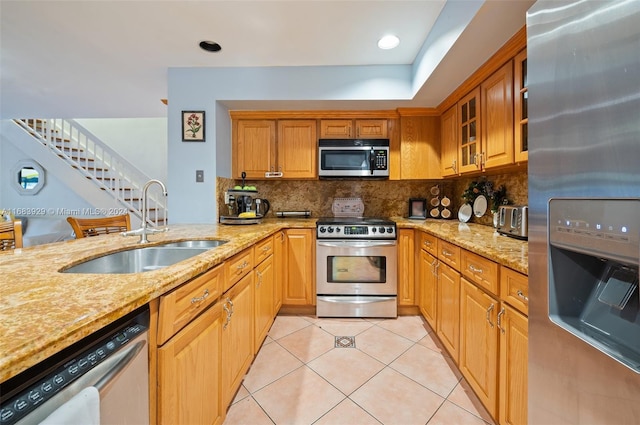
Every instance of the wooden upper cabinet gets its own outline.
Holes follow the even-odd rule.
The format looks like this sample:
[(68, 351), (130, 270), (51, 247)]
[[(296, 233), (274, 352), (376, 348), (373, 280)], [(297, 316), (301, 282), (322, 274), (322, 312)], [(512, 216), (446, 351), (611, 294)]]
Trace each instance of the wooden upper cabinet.
[(388, 123), (386, 119), (358, 119), (354, 120), (348, 119), (324, 119), (320, 121), (320, 139), (338, 139), (361, 138), (388, 138)]
[(237, 179), (241, 178), (242, 172), (246, 172), (246, 179), (261, 179), (265, 177), (265, 172), (271, 171), (275, 171), (276, 161), (276, 120), (237, 120), (233, 126), (232, 161), (232, 171), (233, 177)]
[(316, 120), (278, 120), (278, 126), (277, 149), (277, 170), (283, 173), (282, 177), (298, 179), (317, 178), (317, 147)]
[(436, 116), (400, 116), (400, 179), (404, 180), (413, 179), (437, 179), (441, 178), (440, 161), (440, 119)]
[(477, 87), (460, 100), (457, 105), (460, 161), (459, 168), (460, 173), (476, 171), (481, 170), (481, 142), (480, 95), (480, 87)]
[(528, 110), (527, 65), (527, 54), (526, 49), (515, 56), (514, 61), (514, 76), (513, 80), (514, 86), (514, 113), (515, 117), (514, 122), (514, 156), (516, 162), (523, 162), (528, 161)]
[(458, 128), (457, 107), (453, 106), (441, 115), (441, 158), (440, 162), (441, 166), (441, 177), (449, 177), (458, 175), (459, 171), (458, 146)]
[(509, 61), (481, 84), (482, 114), (482, 163), (483, 169), (512, 164), (514, 160), (513, 91), (513, 61)]

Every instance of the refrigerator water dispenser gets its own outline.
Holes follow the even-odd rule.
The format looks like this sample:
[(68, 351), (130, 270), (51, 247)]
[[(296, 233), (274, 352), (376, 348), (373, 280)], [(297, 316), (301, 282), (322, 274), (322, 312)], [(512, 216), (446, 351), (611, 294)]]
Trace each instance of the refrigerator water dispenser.
[(549, 201), (549, 316), (552, 322), (640, 374), (640, 293), (638, 289), (640, 253), (640, 199), (576, 199), (554, 198)]

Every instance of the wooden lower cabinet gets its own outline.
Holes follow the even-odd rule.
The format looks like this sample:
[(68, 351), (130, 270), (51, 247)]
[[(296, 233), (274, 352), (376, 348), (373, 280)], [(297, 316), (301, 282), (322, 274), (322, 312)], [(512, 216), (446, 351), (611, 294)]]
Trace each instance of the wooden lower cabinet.
[(274, 295), (275, 271), (273, 254), (261, 262), (254, 270), (255, 304), (254, 314), (255, 320), (254, 324), (255, 328), (254, 352), (257, 354), (274, 320), (275, 315), (274, 310)]
[(315, 305), (315, 240), (314, 235), (315, 229), (287, 229), (285, 232), (285, 237), (283, 277), (283, 298), (282, 303), (286, 305)]
[(222, 397), (222, 379), (220, 355), (222, 346), (222, 330), (223, 322), (226, 317), (223, 313), (222, 303), (218, 302), (195, 319), (157, 350), (158, 362), (158, 424), (222, 424), (226, 409)]
[(397, 287), (398, 291), (398, 305), (407, 306), (412, 306), (416, 305), (415, 290), (415, 268), (414, 229), (398, 229), (398, 237), (397, 241), (398, 247), (398, 283)]
[(274, 235), (274, 252), (273, 256), (274, 266), (274, 294), (273, 298), (274, 304), (274, 317), (278, 313), (283, 303), (284, 261), (286, 236), (284, 231), (280, 231)]
[(510, 306), (503, 303), (500, 320), (500, 396), (499, 421), (501, 425), (526, 425), (528, 412), (527, 408), (528, 350), (528, 321), (527, 317)]
[(459, 368), (469, 384), (492, 417), (497, 418), (498, 401), (498, 346), (499, 332), (496, 324), (499, 307), (499, 302), (491, 296), (463, 277), (461, 283), (460, 314), (460, 339)]
[(253, 345), (254, 341), (254, 273), (249, 273), (223, 295), (221, 301), (226, 314), (222, 331), (222, 373), (223, 405), (228, 406), (232, 400), (252, 362), (254, 355)]
[(432, 329), (437, 329), (436, 322), (437, 324), (438, 284), (438, 276), (437, 272), (438, 264), (438, 260), (426, 251), (421, 249), (418, 267), (419, 307), (423, 316)]
[(456, 364), (458, 363), (459, 355), (460, 306), (460, 273), (444, 263), (440, 262), (438, 269), (438, 293), (437, 316), (437, 326), (436, 333), (442, 344), (447, 350)]

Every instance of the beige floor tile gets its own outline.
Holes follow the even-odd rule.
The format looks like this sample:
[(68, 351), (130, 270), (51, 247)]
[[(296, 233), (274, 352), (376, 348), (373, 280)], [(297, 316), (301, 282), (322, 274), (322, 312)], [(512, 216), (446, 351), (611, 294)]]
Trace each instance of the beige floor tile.
[(417, 342), (419, 344), (434, 351), (439, 353), (444, 356), (450, 357), (448, 353), (444, 348), (434, 333), (429, 333)]
[(386, 365), (394, 360), (410, 347), (414, 344), (411, 341), (385, 329), (383, 329), (378, 326), (374, 326), (358, 335), (356, 339), (356, 348), (375, 358)]
[(400, 316), (396, 319), (385, 320), (377, 324), (379, 326), (406, 338), (412, 341), (416, 342), (423, 338), (428, 334), (425, 321), (419, 316)]
[(446, 400), (440, 408), (428, 423), (428, 425), (487, 425), (484, 421), (465, 410)]
[(252, 397), (248, 397), (231, 406), (228, 411), (223, 425), (273, 425), (274, 423), (261, 408)]
[(366, 354), (354, 348), (335, 348), (307, 364), (307, 365), (345, 394), (349, 395), (385, 367), (385, 365)]
[(344, 395), (309, 368), (304, 366), (283, 377), (252, 395), (255, 399), (273, 421), (279, 425), (289, 424), (300, 425), (311, 424), (345, 399)]
[(261, 388), (273, 382), (279, 378), (296, 369), (304, 364), (288, 351), (277, 343), (272, 343), (261, 348), (243, 382), (243, 386), (252, 394)]
[(451, 370), (446, 360), (438, 353), (418, 344), (417, 343), (389, 365), (389, 366), (445, 398), (449, 395), (456, 386), (460, 378)]
[(346, 399), (314, 423), (314, 425), (380, 425), (380, 422), (350, 400)]
[(304, 318), (299, 316), (277, 316), (267, 336), (270, 337), (274, 340), (276, 340), (292, 333), (306, 327), (311, 326), (310, 322)]
[(420, 385), (398, 372), (390, 368), (385, 368), (351, 395), (352, 400), (371, 415), (384, 424), (400, 424), (404, 425), (425, 424), (442, 403), (444, 399), (431, 391)]
[(245, 385), (241, 385), (236, 394), (232, 402), (232, 404), (234, 404), (250, 396), (250, 394), (248, 390), (243, 386)]
[(447, 400), (489, 423), (493, 423), (493, 420), (473, 391), (470, 387), (466, 380), (462, 379), (449, 396)]
[(303, 362), (308, 362), (316, 358), (334, 348), (335, 344), (335, 340), (334, 336), (323, 330), (315, 326), (308, 326), (279, 339), (277, 342), (283, 347)]
[(361, 319), (320, 319), (315, 325), (335, 336), (355, 336), (374, 326), (374, 324), (368, 321)]

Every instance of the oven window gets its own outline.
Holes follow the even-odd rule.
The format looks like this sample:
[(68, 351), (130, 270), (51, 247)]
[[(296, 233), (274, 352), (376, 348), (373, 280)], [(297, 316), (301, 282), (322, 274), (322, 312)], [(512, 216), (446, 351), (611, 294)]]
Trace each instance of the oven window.
[(333, 151), (329, 150), (323, 150), (321, 153), (321, 168), (324, 170), (369, 170), (369, 164), (368, 159), (369, 155), (369, 151), (359, 150), (347, 151), (349, 150), (337, 150)]
[(386, 283), (386, 257), (382, 256), (327, 256), (327, 280), (331, 283)]

